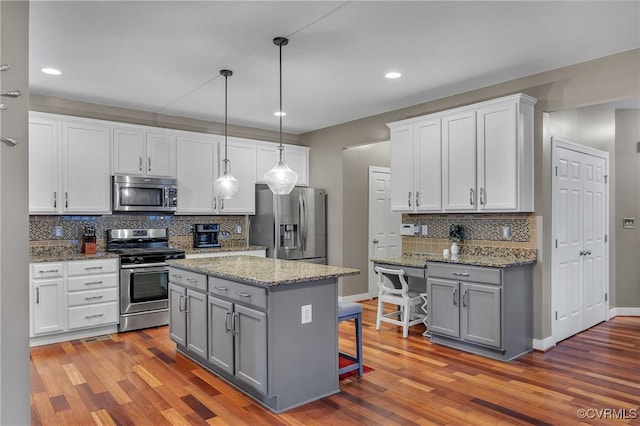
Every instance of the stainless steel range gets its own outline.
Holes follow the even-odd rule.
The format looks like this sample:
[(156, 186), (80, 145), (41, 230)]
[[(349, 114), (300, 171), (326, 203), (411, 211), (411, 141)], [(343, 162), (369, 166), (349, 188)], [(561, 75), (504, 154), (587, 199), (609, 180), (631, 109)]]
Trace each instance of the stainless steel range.
[(168, 229), (113, 229), (107, 231), (107, 251), (120, 254), (120, 320), (118, 330), (122, 332), (164, 325), (168, 324), (169, 318), (168, 285), (169, 280), (167, 259), (181, 259), (185, 257), (184, 250), (173, 249), (169, 247), (169, 240)]

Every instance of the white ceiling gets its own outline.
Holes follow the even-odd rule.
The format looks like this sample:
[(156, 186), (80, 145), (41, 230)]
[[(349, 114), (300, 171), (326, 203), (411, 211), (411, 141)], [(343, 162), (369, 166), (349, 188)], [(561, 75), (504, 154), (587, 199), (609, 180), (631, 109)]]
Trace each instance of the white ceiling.
[[(235, 74), (229, 78), (229, 124), (277, 130), (279, 121), (273, 114), (278, 108), (278, 47), (271, 42), (275, 36), (289, 36), (290, 42), (283, 50), (284, 132), (297, 134), (412, 105), (528, 75), (640, 47), (640, 1), (504, 2), (368, 1), (341, 2), (321, 1), (247, 2), (201, 1), (35, 1), (30, 2), (30, 89), (32, 93), (220, 122), (224, 120), (224, 78), (219, 76), (219, 69), (230, 68)], [(41, 73), (41, 67), (58, 67), (64, 74), (56, 77)], [(384, 79), (385, 72), (399, 70), (404, 77), (394, 80)]]

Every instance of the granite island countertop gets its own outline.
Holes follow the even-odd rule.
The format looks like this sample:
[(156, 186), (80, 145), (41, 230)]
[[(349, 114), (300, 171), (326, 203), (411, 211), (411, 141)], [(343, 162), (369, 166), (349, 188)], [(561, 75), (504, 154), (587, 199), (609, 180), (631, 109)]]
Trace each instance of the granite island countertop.
[(191, 247), (185, 249), (185, 255), (194, 254), (200, 254), (232, 252), (252, 251), (257, 250), (266, 250), (267, 246), (250, 245), (248, 246), (225, 246), (213, 248), (197, 248)]
[(415, 253), (409, 252), (397, 257), (374, 259), (371, 260), (372, 262), (393, 265), (422, 268), (426, 268), (426, 262), (437, 262), (466, 265), (492, 267), (499, 268), (503, 268), (521, 265), (531, 264), (536, 262), (535, 256), (527, 256), (523, 257), (515, 256), (494, 256), (472, 255), (464, 255), (466, 254), (444, 256), (440, 253)]
[(168, 260), (167, 262), (170, 266), (194, 272), (265, 287), (269, 287), (286, 284), (293, 284), (359, 274), (360, 270), (349, 268), (314, 264), (305, 262), (249, 256), (223, 256), (225, 257), (190, 259)]

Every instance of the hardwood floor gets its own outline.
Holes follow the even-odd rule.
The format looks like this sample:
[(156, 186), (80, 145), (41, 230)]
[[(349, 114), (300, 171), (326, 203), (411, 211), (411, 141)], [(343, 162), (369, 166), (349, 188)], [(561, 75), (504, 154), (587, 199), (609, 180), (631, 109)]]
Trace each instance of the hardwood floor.
[[(640, 424), (640, 317), (618, 317), (562, 342), (554, 349), (545, 353), (533, 352), (507, 364), (432, 344), (422, 334), (424, 326), (411, 327), (409, 339), (402, 339), (400, 327), (382, 323), (380, 332), (375, 330), (375, 304), (371, 301), (363, 303), (364, 363), (375, 371), (340, 381), (340, 393), (279, 415), (272, 413), (221, 380), (175, 352), (175, 344), (169, 340), (167, 327), (112, 335), (108, 338), (91, 342), (75, 341), (33, 348), (31, 352), (31, 401), (32, 425), (206, 425), (414, 425), (546, 425), (611, 424), (614, 418), (620, 424)], [(353, 326), (345, 322), (340, 324), (340, 349), (353, 350)]]

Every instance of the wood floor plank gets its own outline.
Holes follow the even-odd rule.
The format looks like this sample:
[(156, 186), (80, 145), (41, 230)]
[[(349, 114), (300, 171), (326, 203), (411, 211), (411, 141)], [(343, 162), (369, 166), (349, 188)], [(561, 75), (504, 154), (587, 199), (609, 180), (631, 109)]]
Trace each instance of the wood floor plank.
[[(534, 352), (508, 363), (497, 361), (433, 344), (422, 335), (423, 326), (411, 327), (408, 339), (402, 339), (400, 327), (387, 326), (375, 331), (375, 301), (363, 302), (363, 336), (365, 364), (375, 369), (361, 377), (354, 376), (339, 382), (342, 392), (281, 414), (274, 414), (224, 381), (178, 353), (166, 327), (110, 335), (110, 339), (91, 342), (79, 340), (32, 348), (30, 364), (32, 424), (37, 426), (107, 424), (128, 425), (293, 425), (529, 425), (533, 424), (576, 425), (607, 425), (607, 418), (580, 419), (578, 409), (640, 410), (640, 317), (617, 317), (562, 342), (546, 353)], [(353, 324), (339, 324), (339, 348), (354, 350)], [(640, 425), (640, 419), (620, 419), (620, 424)]]

